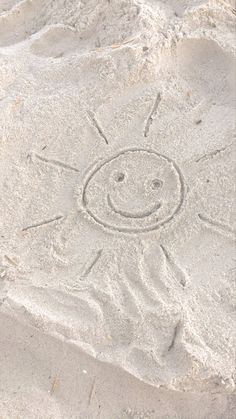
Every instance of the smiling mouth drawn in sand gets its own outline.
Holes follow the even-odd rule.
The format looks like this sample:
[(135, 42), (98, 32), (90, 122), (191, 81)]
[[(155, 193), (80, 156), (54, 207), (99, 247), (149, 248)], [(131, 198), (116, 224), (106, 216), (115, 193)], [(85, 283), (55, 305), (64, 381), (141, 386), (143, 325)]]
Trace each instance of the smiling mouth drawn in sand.
[(180, 171), (176, 164), (170, 159), (152, 150), (138, 149), (123, 151), (106, 161), (94, 170), (89, 176), (84, 185), (82, 200), (88, 214), (99, 224), (110, 229), (125, 232), (135, 233), (155, 230), (169, 221), (178, 213), (183, 201), (183, 179)]
[(108, 194), (107, 198), (108, 202), (108, 204), (113, 211), (118, 214), (119, 214), (124, 217), (129, 218), (144, 218), (151, 215), (160, 208), (161, 204), (157, 204), (153, 205), (151, 209), (138, 212), (129, 212), (124, 210), (120, 210), (116, 207), (109, 194)]

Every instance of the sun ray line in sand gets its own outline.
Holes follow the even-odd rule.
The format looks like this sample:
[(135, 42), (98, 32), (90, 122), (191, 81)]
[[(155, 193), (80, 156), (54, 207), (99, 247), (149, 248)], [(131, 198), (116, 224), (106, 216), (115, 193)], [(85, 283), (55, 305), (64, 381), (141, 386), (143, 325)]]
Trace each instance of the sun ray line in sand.
[(149, 133), (150, 128), (153, 122), (154, 118), (156, 115), (158, 107), (161, 101), (161, 95), (159, 91), (154, 102), (154, 104), (146, 122), (144, 129), (144, 137), (147, 137)]
[(232, 144), (229, 144), (229, 145), (215, 150), (211, 152), (207, 153), (206, 153), (195, 160), (196, 163), (210, 159), (219, 154), (220, 154), (229, 148)]
[(49, 391), (50, 396), (52, 396), (58, 387), (59, 385), (59, 377), (56, 375), (53, 380), (52, 382), (51, 389)]
[(4, 255), (5, 258), (7, 262), (14, 266), (18, 266), (18, 263), (12, 259), (12, 258), (7, 255)]
[(176, 339), (180, 331), (181, 327), (181, 321), (178, 321), (178, 322), (175, 327), (174, 330), (173, 336), (170, 344), (167, 350), (169, 352), (173, 349), (175, 345)]
[(89, 393), (88, 402), (88, 407), (91, 403), (91, 402), (94, 392), (96, 380), (96, 377), (95, 377), (92, 383), (91, 388)]
[(41, 227), (48, 224), (59, 220), (63, 218), (63, 217), (64, 216), (61, 215), (57, 216), (53, 218), (48, 220), (44, 220), (38, 223), (34, 224), (28, 226), (23, 228), (22, 231), (26, 231), (31, 229)]
[(100, 136), (104, 140), (107, 145), (109, 144), (108, 140), (102, 129), (100, 124), (97, 120), (94, 113), (93, 112), (89, 110), (87, 113), (89, 117), (90, 120)]
[(179, 280), (180, 283), (184, 288), (187, 283), (187, 276), (183, 269), (179, 266), (178, 265), (173, 257), (167, 249), (161, 244), (160, 243), (160, 247), (166, 259), (166, 261), (168, 265), (173, 272), (175, 277)]
[(78, 173), (81, 171), (75, 167), (63, 162), (59, 160), (49, 159), (36, 153), (33, 153), (33, 156), (37, 158), (39, 160), (47, 164), (48, 164), (60, 167), (64, 169), (70, 170)]
[(200, 220), (202, 222), (207, 226), (214, 229), (216, 231), (227, 236), (228, 237), (234, 239), (236, 239), (236, 230), (225, 224), (223, 224), (211, 218), (199, 213), (198, 216), (198, 217)]
[(82, 272), (81, 278), (82, 280), (86, 278), (90, 273), (101, 256), (103, 250), (101, 248), (96, 254), (95, 256), (89, 264), (87, 263), (85, 267), (83, 274)]

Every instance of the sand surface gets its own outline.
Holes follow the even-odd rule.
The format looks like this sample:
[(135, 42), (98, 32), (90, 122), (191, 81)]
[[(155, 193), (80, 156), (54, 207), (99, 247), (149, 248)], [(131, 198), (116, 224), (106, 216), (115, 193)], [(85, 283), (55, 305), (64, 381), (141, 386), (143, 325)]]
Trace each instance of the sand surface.
[(0, 5), (0, 419), (192, 419), (232, 419), (236, 417), (235, 366), (236, 295), (235, 290), (236, 172), (235, 135), (235, 2), (226, 0), (85, 0), (1, 0)]

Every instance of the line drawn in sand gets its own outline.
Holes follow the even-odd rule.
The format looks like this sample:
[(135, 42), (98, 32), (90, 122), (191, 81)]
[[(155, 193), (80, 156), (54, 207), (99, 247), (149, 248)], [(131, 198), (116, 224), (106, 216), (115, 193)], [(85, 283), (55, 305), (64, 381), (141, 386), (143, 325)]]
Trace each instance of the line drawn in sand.
[(101, 256), (103, 250), (101, 249), (95, 254), (97, 255), (93, 256), (92, 261), (90, 260), (86, 265), (82, 274), (80, 278), (82, 280), (86, 279), (87, 277), (90, 273)]
[(97, 120), (94, 113), (91, 111), (87, 111), (89, 118), (99, 135), (100, 135), (107, 145), (109, 144), (108, 140), (106, 136), (103, 131), (103, 130)]
[(147, 137), (149, 133), (150, 127), (152, 124), (157, 112), (158, 107), (161, 101), (161, 95), (162, 94), (158, 93), (154, 102), (154, 104), (145, 125), (144, 130), (144, 137)]
[(174, 348), (176, 341), (176, 340), (178, 336), (182, 326), (182, 322), (180, 321), (179, 320), (174, 329), (174, 331), (173, 336), (170, 344), (167, 350), (169, 352)]
[(160, 248), (161, 248), (166, 260), (167, 264), (173, 273), (176, 278), (184, 288), (187, 283), (187, 276), (183, 269), (177, 264), (173, 257), (167, 249), (161, 244), (160, 243)]
[(22, 229), (22, 231), (28, 231), (28, 230), (44, 226), (45, 225), (52, 223), (59, 220), (63, 218), (63, 217), (64, 216), (61, 215), (57, 216), (53, 218), (48, 220), (44, 220), (38, 223), (27, 226)]
[(7, 255), (4, 255), (5, 258), (8, 263), (10, 263), (10, 265), (17, 267), (18, 266), (18, 262), (17, 262), (11, 257)]
[(52, 383), (51, 387), (49, 391), (50, 396), (52, 396), (57, 389), (58, 389), (60, 381), (58, 376), (56, 375), (53, 380)]
[(59, 160), (49, 159), (36, 153), (33, 153), (32, 156), (37, 158), (39, 160), (47, 164), (53, 165), (61, 168), (73, 171), (78, 173), (81, 171), (75, 167), (72, 166), (66, 163), (62, 162)]
[(195, 161), (195, 162), (199, 163), (198, 162), (207, 160), (212, 158), (217, 155), (222, 153), (227, 150), (227, 149), (231, 147), (232, 144), (229, 145), (212, 151), (213, 152), (206, 153), (203, 155), (197, 158)]
[(90, 406), (92, 398), (94, 393), (96, 380), (96, 377), (95, 377), (92, 383), (91, 388), (89, 393), (88, 402), (88, 406)]
[(198, 214), (198, 217), (200, 220), (202, 222), (208, 227), (212, 228), (222, 234), (225, 235), (230, 238), (235, 239), (236, 239), (236, 230), (225, 224), (223, 224), (213, 219), (202, 214)]

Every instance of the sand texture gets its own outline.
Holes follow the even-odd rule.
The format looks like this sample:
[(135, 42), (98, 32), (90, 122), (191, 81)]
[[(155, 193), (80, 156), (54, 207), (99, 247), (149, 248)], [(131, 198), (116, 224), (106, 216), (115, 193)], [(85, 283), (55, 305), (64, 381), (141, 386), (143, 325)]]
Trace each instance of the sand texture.
[(85, 0), (1, 0), (0, 5), (0, 352), (0, 419), (54, 419), (149, 419), (234, 418), (236, 414), (235, 399), (235, 332), (236, 328), (235, 267), (236, 200), (235, 107), (235, 2), (226, 0)]

